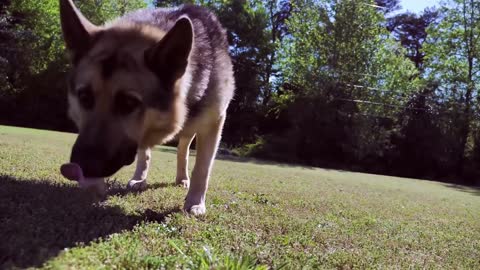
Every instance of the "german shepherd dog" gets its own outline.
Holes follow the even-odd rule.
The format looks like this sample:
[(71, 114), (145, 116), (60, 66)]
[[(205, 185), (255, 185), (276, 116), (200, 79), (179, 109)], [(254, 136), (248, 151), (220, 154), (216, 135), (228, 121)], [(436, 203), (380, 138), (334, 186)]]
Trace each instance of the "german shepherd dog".
[[(68, 82), (69, 115), (78, 128), (79, 134), (72, 149), (71, 162), (79, 165), (86, 178), (101, 178), (111, 176), (124, 166), (132, 164), (137, 156), (136, 170), (128, 185), (131, 189), (145, 189), (151, 157), (151, 148), (158, 144), (166, 143), (176, 137), (178, 141), (176, 184), (189, 188), (183, 209), (194, 215), (203, 215), (206, 211), (205, 202), (209, 179), (226, 116), (226, 111), (234, 93), (234, 80), (232, 63), (228, 50), (226, 32), (214, 15), (206, 9), (198, 6), (184, 6), (168, 9), (150, 9), (135, 11), (103, 26), (97, 26), (88, 21), (73, 4), (72, 0), (60, 0), (61, 24), (66, 47), (71, 57), (72, 67)], [(197, 154), (190, 181), (188, 174), (188, 159), (190, 145), (195, 136)]]

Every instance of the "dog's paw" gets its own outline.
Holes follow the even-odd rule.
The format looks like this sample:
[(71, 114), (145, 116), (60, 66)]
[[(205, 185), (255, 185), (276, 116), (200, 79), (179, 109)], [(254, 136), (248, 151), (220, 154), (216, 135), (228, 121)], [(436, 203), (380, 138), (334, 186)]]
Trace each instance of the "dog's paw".
[(195, 205), (187, 207), (187, 206), (184, 207), (184, 211), (191, 215), (195, 216), (199, 216), (207, 214), (206, 213), (206, 209), (205, 204), (201, 204), (199, 205)]
[(185, 199), (184, 207), (183, 208), (185, 212), (194, 216), (198, 216), (206, 214), (205, 193), (194, 192), (190, 189)]
[(137, 180), (133, 179), (128, 182), (127, 188), (133, 191), (144, 191), (147, 187), (147, 183), (146, 179), (144, 180)]
[(190, 184), (190, 180), (188, 179), (177, 179), (176, 181), (176, 185), (182, 187), (186, 189), (189, 189)]

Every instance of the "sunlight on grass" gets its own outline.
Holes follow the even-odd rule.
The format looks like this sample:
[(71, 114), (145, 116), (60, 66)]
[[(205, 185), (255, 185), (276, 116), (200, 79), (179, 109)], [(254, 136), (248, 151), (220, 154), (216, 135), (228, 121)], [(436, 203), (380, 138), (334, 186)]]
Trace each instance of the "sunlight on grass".
[(142, 193), (129, 193), (124, 189), (134, 166), (124, 169), (109, 180), (110, 190), (107, 200), (98, 202), (59, 175), (59, 166), (68, 159), (71, 146), (75, 137), (71, 134), (23, 129), (0, 126), (0, 268), (25, 267), (42, 267), (48, 269), (95, 269), (102, 268), (145, 269), (156, 268), (221, 269), (249, 269), (388, 268), (394, 266), (400, 268), (480, 268), (480, 192), (476, 189), (433, 182), (276, 164), (266, 165), (217, 159), (207, 200), (208, 212), (205, 217), (195, 218), (186, 216), (180, 211), (186, 191), (173, 185), (175, 174), (175, 148), (157, 147), (153, 154), (153, 166), (149, 180), (150, 188)]

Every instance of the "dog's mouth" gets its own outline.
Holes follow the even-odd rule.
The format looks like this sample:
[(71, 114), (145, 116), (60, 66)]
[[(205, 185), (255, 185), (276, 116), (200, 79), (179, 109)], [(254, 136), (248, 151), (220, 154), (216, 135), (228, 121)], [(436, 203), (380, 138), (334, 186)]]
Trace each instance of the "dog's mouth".
[(72, 181), (76, 181), (82, 186), (88, 186), (97, 182), (99, 181), (97, 180), (101, 180), (104, 178), (88, 178), (84, 177), (82, 168), (77, 164), (75, 163), (66, 163), (61, 166), (60, 170), (62, 175), (66, 178)]

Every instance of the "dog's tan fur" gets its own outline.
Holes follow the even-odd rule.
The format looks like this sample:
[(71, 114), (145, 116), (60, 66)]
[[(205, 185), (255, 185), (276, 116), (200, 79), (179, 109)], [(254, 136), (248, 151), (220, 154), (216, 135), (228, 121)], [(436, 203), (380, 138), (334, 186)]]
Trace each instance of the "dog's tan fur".
[[(61, 0), (62, 27), (67, 47), (72, 56), (73, 68), (68, 97), (70, 118), (76, 123), (79, 130), (78, 144), (94, 144), (101, 137), (105, 143), (103, 151), (109, 157), (122, 150), (122, 144), (127, 141), (132, 141), (138, 146), (136, 171), (128, 185), (132, 188), (145, 188), (151, 156), (151, 148), (155, 145), (167, 142), (176, 136), (179, 140), (176, 183), (189, 188), (184, 208), (194, 214), (205, 214), (205, 196), (214, 157), (219, 143), (228, 105), (233, 96), (234, 84), (232, 65), (226, 45), (219, 45), (208, 52), (208, 57), (215, 59), (206, 59), (214, 64), (209, 68), (202, 67), (200, 52), (204, 43), (210, 42), (208, 46), (215, 46), (219, 36), (224, 38), (225, 34), (212, 14), (192, 8), (177, 16), (178, 10), (162, 10), (153, 15), (166, 21), (160, 26), (139, 22), (133, 14), (133, 20), (121, 18), (104, 26), (95, 26), (87, 21), (74, 6), (72, 0)], [(165, 84), (148, 65), (148, 53), (167, 40), (186, 48), (191, 44), (182, 45), (177, 36), (193, 40), (185, 68), (173, 73), (173, 83), (167, 101), (159, 99), (158, 107), (150, 105), (150, 97), (156, 96), (160, 86)], [(115, 99), (121, 93), (141, 102), (141, 108), (120, 117), (111, 112), (117, 107)], [(191, 183), (187, 171), (188, 149), (195, 135), (197, 139), (197, 156)], [(79, 92), (88, 86), (93, 94), (94, 107), (87, 109), (80, 103)], [(207, 41), (206, 27), (217, 27), (219, 32), (212, 41)], [(175, 38), (166, 38), (171, 29), (181, 29), (170, 35)], [(113, 54), (115, 65), (105, 64)], [(195, 35), (189, 37), (187, 20)], [(212, 26), (207, 24), (216, 23)]]

